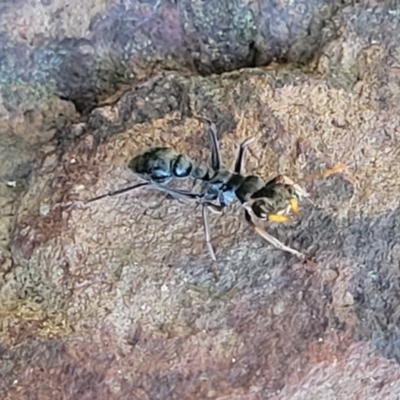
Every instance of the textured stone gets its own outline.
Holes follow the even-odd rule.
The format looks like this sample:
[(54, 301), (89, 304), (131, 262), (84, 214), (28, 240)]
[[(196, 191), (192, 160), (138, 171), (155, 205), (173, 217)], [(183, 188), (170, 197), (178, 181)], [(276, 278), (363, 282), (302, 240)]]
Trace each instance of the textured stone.
[[(143, 80), (117, 99), (91, 112), (86, 120), (78, 120), (72, 111), (67, 123), (51, 127), (67, 102), (55, 104), (52, 114), (36, 112), (3, 124), (11, 130), (2, 145), (3, 181), (17, 181), (16, 187), (1, 186), (2, 226), (0, 297), (0, 397), (9, 400), (32, 398), (99, 399), (205, 399), (346, 399), (350, 398), (395, 399), (400, 390), (399, 313), (399, 272), (400, 242), (398, 128), (400, 124), (397, 57), (400, 31), (394, 4), (349, 4), (335, 15), (333, 22), (341, 33), (324, 47), (323, 55), (303, 70), (293, 65), (246, 69), (214, 76), (199, 76), (212, 64), (217, 69), (234, 59), (233, 69), (243, 65), (241, 36), (224, 29), (232, 23), (239, 32), (247, 33), (249, 9), (261, 18), (268, 2), (260, 2), (258, 15), (253, 3), (239, 4), (236, 13), (209, 15), (221, 3), (164, 2), (155, 9), (158, 13), (177, 12), (188, 21), (188, 38), (198, 36), (200, 49), (208, 38), (215, 52), (193, 52), (197, 63), (190, 77), (180, 71), (157, 73), (149, 80), (142, 68)], [(129, 185), (136, 179), (126, 167), (131, 157), (150, 146), (169, 145), (199, 161), (209, 157), (207, 126), (193, 117), (196, 113), (213, 119), (218, 127), (224, 163), (231, 166), (239, 141), (256, 134), (258, 140), (249, 147), (245, 172), (258, 174), (266, 179), (282, 172), (299, 181), (334, 165), (345, 163), (348, 169), (336, 176), (303, 182), (314, 204), (302, 202), (300, 218), (292, 223), (267, 225), (268, 232), (312, 257), (305, 263), (266, 244), (246, 225), (241, 208), (232, 206), (223, 216), (210, 215), (212, 238), (218, 259), (219, 282), (215, 282), (203, 234), (200, 209), (146, 189), (84, 205), (88, 198)], [(91, 45), (103, 37), (104, 50), (117, 43), (115, 55), (134, 51), (139, 42), (146, 50), (145, 30), (131, 43), (139, 10), (150, 10), (156, 3), (125, 1), (122, 7), (107, 3), (107, 16), (91, 23), (89, 45), (82, 41), (80, 64), (75, 64), (75, 80), (68, 84), (69, 69), (60, 78), (61, 88), (86, 105), (104, 89), (86, 77), (85, 69), (100, 47), (91, 52)], [(279, 41), (272, 54), (300, 54), (300, 40), (289, 46), (292, 32), (303, 32), (303, 24), (291, 29), (272, 13)], [(132, 20), (130, 35), (124, 36), (124, 27), (114, 26), (117, 15)], [(64, 67), (74, 46), (73, 40), (50, 45), (59, 50), (65, 45)], [(25, 141), (7, 151), (7, 142), (17, 131)], [(228, 45), (226, 55), (221, 41), (234, 37), (238, 40), (237, 54)], [(46, 136), (45, 146), (38, 146), (42, 125)], [(292, 9), (284, 2), (286, 18), (292, 18)], [(176, 43), (173, 29), (167, 40)], [(11, 5), (1, 11), (10, 16)], [(77, 37), (86, 30), (77, 26)], [(222, 33), (213, 29), (220, 23)]]

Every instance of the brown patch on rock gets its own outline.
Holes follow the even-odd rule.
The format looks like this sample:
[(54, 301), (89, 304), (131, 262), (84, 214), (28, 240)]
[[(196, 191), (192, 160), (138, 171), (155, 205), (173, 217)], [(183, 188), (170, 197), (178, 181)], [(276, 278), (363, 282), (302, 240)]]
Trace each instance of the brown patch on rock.
[[(16, 233), (28, 229), (22, 242), (12, 241), (13, 265), (4, 275), (0, 292), (1, 314), (0, 381), (2, 399), (22, 399), (30, 393), (40, 398), (105, 398), (109, 399), (228, 398), (247, 399), (252, 398), (391, 398), (398, 381), (398, 267), (400, 232), (397, 199), (397, 86), (395, 64), (385, 63), (386, 50), (382, 53), (379, 49), (344, 51), (352, 42), (341, 41), (345, 68), (364, 50), (363, 87), (329, 84), (326, 77), (306, 74), (292, 68), (242, 71), (212, 78), (164, 76), (140, 87), (103, 112), (96, 112), (88, 123), (73, 127), (57, 159), (49, 154), (32, 179), (31, 184), (16, 211)], [(151, 146), (170, 145), (200, 161), (210, 156), (206, 126), (190, 113), (212, 117), (219, 124), (221, 148), (226, 166), (232, 162), (238, 143), (248, 136), (259, 135), (258, 141), (249, 147), (246, 171), (268, 178), (283, 172), (297, 180), (338, 164), (347, 163), (348, 171), (336, 176), (304, 183), (315, 204), (301, 203), (301, 217), (289, 225), (267, 225), (266, 229), (282, 241), (312, 256), (304, 263), (264, 243), (244, 222), (241, 207), (232, 207), (222, 216), (211, 216), (210, 225), (218, 259), (219, 282), (213, 281), (199, 211), (194, 205), (183, 205), (154, 191), (143, 190), (83, 205), (88, 198), (132, 184), (135, 178), (126, 166), (132, 156)], [(362, 43), (369, 38), (360, 32), (366, 17), (379, 20), (381, 6), (368, 10), (356, 5), (359, 18), (344, 15)], [(390, 13), (388, 26), (396, 33), (396, 20)]]
[[(310, 366), (304, 369), (301, 379), (295, 376), (289, 380), (286, 387), (275, 399), (284, 399), (288, 398), (296, 399), (332, 398), (343, 399), (353, 397), (360, 398), (383, 399), (396, 399), (399, 384), (400, 370), (399, 366), (379, 356), (371, 349), (367, 343), (351, 343), (342, 335), (330, 337), (329, 341), (337, 348), (341, 347), (342, 355), (337, 358), (337, 350), (332, 358), (315, 360)], [(326, 345), (322, 343), (318, 353), (324, 353)]]

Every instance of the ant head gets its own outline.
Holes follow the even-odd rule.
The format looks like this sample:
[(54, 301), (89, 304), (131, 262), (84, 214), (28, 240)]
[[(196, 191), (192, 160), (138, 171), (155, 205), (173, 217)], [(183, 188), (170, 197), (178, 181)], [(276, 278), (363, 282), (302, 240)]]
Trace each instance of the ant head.
[(266, 198), (261, 198), (253, 201), (249, 204), (252, 211), (257, 218), (262, 220), (266, 220), (271, 212), (271, 208), (269, 204), (268, 203), (268, 199)]
[(252, 195), (248, 202), (248, 204), (252, 212), (258, 219), (279, 222), (288, 222), (290, 219), (287, 215), (291, 212), (296, 215), (300, 214), (298, 204), (302, 197), (308, 197), (307, 193), (298, 185), (285, 176), (278, 176), (269, 182), (261, 189)]
[(295, 194), (291, 197), (281, 198), (262, 198), (254, 199), (249, 205), (253, 214), (260, 220), (267, 220), (273, 222), (288, 222), (292, 219), (287, 215), (291, 210), (295, 215), (299, 215), (298, 204), (298, 200)]
[(279, 182), (283, 184), (291, 194), (292, 196), (299, 200), (300, 200), (304, 197), (305, 198), (309, 198), (309, 194), (298, 184), (285, 175), (281, 175), (279, 178)]
[(306, 191), (289, 178), (283, 175), (279, 175), (268, 182), (259, 190), (251, 195), (246, 204), (246, 208), (256, 217), (261, 220), (265, 220), (277, 222), (287, 222), (291, 220), (287, 215), (291, 212), (296, 215), (300, 214), (298, 204), (303, 197), (309, 197)]

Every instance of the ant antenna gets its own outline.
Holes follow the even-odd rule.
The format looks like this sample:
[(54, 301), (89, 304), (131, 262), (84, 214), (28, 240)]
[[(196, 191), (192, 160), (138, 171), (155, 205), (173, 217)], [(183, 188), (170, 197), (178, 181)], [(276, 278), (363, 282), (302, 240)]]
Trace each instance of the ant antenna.
[(127, 192), (144, 186), (149, 185), (149, 182), (143, 182), (129, 187), (112, 192), (109, 192), (107, 193), (91, 199), (86, 202), (88, 203), (93, 202), (99, 200), (103, 198), (108, 197), (119, 195)]

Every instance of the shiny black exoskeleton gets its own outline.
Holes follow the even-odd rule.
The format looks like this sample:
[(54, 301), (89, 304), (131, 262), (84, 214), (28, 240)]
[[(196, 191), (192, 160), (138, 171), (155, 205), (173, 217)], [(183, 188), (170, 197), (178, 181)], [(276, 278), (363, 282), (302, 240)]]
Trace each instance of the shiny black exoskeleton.
[(128, 166), (131, 170), (139, 175), (146, 180), (158, 183), (167, 183), (173, 178), (186, 178), (191, 177), (195, 179), (206, 180), (210, 179), (210, 169), (204, 165), (197, 165), (186, 155), (181, 154), (171, 148), (165, 147), (154, 147), (136, 156), (129, 162)]

